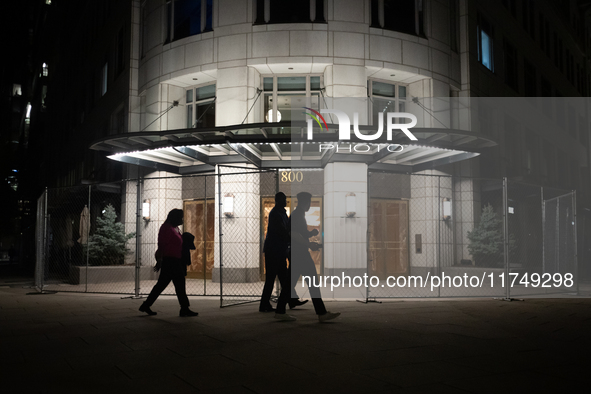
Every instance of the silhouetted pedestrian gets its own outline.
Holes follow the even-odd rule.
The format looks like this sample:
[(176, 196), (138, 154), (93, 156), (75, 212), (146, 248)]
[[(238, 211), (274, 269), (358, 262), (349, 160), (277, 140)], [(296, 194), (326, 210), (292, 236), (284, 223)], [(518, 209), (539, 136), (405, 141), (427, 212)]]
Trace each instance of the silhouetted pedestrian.
[[(288, 217), (285, 208), (287, 204), (287, 199), (284, 193), (280, 192), (275, 195), (275, 207), (269, 212), (267, 232), (264, 245), (266, 278), (260, 302), (259, 309), (260, 312), (273, 312), (275, 310), (270, 303), (270, 299), (274, 285), (275, 278), (278, 277), (282, 287), (287, 289), (285, 294), (288, 298), (290, 294), (290, 271), (287, 266), (290, 238), (288, 226)], [(304, 304), (308, 301), (300, 301), (297, 297), (289, 299), (290, 309)]]
[[(318, 234), (318, 230), (309, 231), (306, 220), (305, 214), (310, 208), (312, 195), (307, 192), (301, 192), (297, 194), (298, 206), (292, 213), (288, 222), (291, 238), (291, 284), (289, 288), (294, 287), (300, 275), (306, 276), (310, 278), (309, 289), (316, 313), (320, 322), (323, 322), (338, 317), (341, 313), (334, 313), (327, 311), (321, 297), (320, 289), (313, 283), (320, 283), (318, 279), (314, 280), (317, 276), (315, 264), (309, 252), (309, 248), (314, 251), (318, 250), (321, 246), (314, 242), (310, 242), (309, 238)], [(283, 295), (283, 288), (278, 303), (275, 318), (286, 321), (292, 321), (297, 319), (295, 317), (286, 314), (286, 306), (288, 297)]]
[(186, 294), (185, 276), (186, 268), (186, 264), (182, 258), (182, 245), (183, 241), (178, 226), (183, 224), (183, 211), (180, 209), (174, 209), (169, 212), (166, 220), (160, 228), (158, 236), (158, 249), (156, 253), (157, 261), (155, 271), (161, 270), (158, 280), (145, 302), (139, 308), (140, 312), (145, 312), (149, 315), (157, 315), (150, 308), (161, 293), (168, 285), (172, 281), (174, 285), (177, 297), (181, 308), (179, 313), (180, 317), (195, 316), (199, 314), (189, 309), (189, 300)]

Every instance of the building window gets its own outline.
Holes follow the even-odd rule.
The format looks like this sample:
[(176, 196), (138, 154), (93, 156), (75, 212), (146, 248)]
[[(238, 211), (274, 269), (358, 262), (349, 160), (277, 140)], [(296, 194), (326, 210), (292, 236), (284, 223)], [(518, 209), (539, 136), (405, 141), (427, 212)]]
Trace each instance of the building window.
[(100, 96), (104, 96), (105, 95), (107, 91), (108, 79), (108, 62), (103, 65), (103, 66), (101, 70), (100, 87)]
[(255, 8), (255, 24), (295, 23), (325, 23), (325, 17), (324, 0), (292, 0), (288, 1), (282, 0), (257, 0)]
[(210, 85), (203, 86), (187, 89), (186, 94), (187, 120), (187, 128), (202, 128), (215, 127), (215, 109), (216, 87), (215, 83)]
[(167, 2), (166, 10), (168, 25), (166, 42), (168, 42), (211, 31), (213, 30), (212, 26), (213, 16), (213, 0), (172, 0)]
[(490, 70), (494, 72), (493, 51), (493, 31), (491, 25), (483, 17), (479, 16), (478, 21), (477, 33), (478, 37), (478, 58), (480, 63)]
[(521, 175), (521, 165), (519, 161), (523, 154), (521, 145), (521, 134), (519, 129), (518, 129), (516, 120), (511, 117), (506, 116), (504, 120), (504, 142), (505, 144), (504, 149), (507, 168), (507, 174), (512, 177)]
[(525, 31), (529, 33), (533, 40), (535, 37), (535, 8), (533, 0), (523, 0), (522, 4), (523, 6), (522, 11), (523, 23), (523, 27)]
[(516, 15), (516, 0), (502, 0), (502, 3), (505, 8), (515, 17)]
[(309, 75), (302, 76), (275, 76), (263, 77), (263, 89), (264, 95), (263, 116), (264, 122), (274, 122), (300, 120), (304, 121), (305, 119), (302, 108), (307, 107), (319, 110), (321, 103), (321, 86), (322, 80), (321, 76)]
[(550, 27), (549, 22), (540, 12), (539, 19), (539, 35), (540, 49), (550, 58), (551, 54), (550, 35)]
[(524, 164), (527, 174), (533, 174), (539, 171), (539, 154), (540, 150), (539, 143), (540, 145), (539, 138), (532, 130), (526, 130), (526, 149), (524, 159)]
[(12, 93), (13, 91), (13, 96), (22, 96), (22, 88), (20, 84), (13, 84), (13, 88)]
[(48, 65), (45, 63), (43, 63), (42, 67), (42, 71), (40, 75), (40, 76), (47, 77), (48, 75)]
[(121, 28), (118, 33), (117, 37), (116, 50), (116, 76), (122, 73), (125, 67), (125, 59), (124, 55), (125, 51), (124, 38), (124, 30), (125, 29)]
[(579, 116), (579, 141), (586, 149), (588, 145), (588, 134), (589, 132), (587, 127), (586, 126), (585, 117), (583, 116)]
[(371, 23), (371, 27), (382, 28), (388, 30), (396, 31), (408, 34), (424, 36), (424, 11), (423, 0), (372, 0), (370, 14), (372, 18)]
[(531, 64), (528, 60), (524, 59), (524, 79), (525, 97), (537, 97), (537, 75), (535, 67)]
[(459, 16), (458, 9), (459, 11), (458, 2), (460, 0), (450, 0), (450, 49), (455, 52), (458, 52), (458, 41), (459, 33), (458, 35), (459, 23)]
[(504, 61), (505, 83), (512, 88), (518, 92), (518, 71), (517, 52), (514, 46), (512, 45), (505, 39), (503, 43)]
[[(407, 86), (382, 82), (372, 80), (368, 82), (372, 119), (372, 125), (379, 125), (379, 113), (396, 112), (406, 112), (407, 94)], [(383, 118), (385, 122), (387, 120)]]
[(46, 105), (47, 89), (47, 85), (43, 85), (42, 87), (41, 96), (41, 109), (44, 110), (46, 109)]
[(148, 32), (147, 25), (148, 27), (148, 11), (147, 4), (146, 0), (141, 2), (141, 17), (140, 21), (141, 27), (141, 38), (140, 43), (141, 47), (140, 51), (142, 59), (145, 56), (147, 48)]
[(126, 128), (125, 125), (125, 107), (121, 108), (112, 116), (112, 121), (111, 134), (120, 134), (125, 133)]

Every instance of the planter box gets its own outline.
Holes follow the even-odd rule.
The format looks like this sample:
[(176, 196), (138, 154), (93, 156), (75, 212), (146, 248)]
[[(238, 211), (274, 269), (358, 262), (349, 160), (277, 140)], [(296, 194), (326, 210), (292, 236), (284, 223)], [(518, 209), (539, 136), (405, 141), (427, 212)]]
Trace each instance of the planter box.
[[(69, 275), (70, 283), (75, 285), (87, 283), (92, 284), (114, 283), (121, 282), (133, 282), (135, 279), (135, 266), (125, 265), (119, 266), (70, 266)], [(142, 266), (140, 269), (140, 280), (154, 280), (158, 278), (158, 273), (155, 273), (152, 266)]]

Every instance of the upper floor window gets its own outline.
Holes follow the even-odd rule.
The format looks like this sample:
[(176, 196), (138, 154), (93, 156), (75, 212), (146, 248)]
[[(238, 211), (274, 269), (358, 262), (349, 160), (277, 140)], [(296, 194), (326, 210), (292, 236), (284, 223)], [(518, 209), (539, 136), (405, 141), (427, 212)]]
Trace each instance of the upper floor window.
[(215, 83), (210, 85), (187, 89), (186, 94), (187, 120), (187, 128), (198, 128), (215, 127), (215, 109), (216, 87)]
[(102, 96), (106, 94), (108, 85), (108, 63), (105, 63), (101, 69), (100, 78), (100, 96)]
[(535, 67), (526, 59), (524, 59), (524, 92), (526, 97), (536, 97), (538, 89), (537, 88), (537, 72)]
[(115, 66), (116, 66), (115, 75), (119, 75), (124, 71), (125, 67), (125, 39), (124, 30), (122, 27), (118, 32), (117, 37), (115, 57), (116, 57)]
[(371, 27), (381, 28), (409, 34), (425, 36), (423, 10), (424, 12), (423, 0), (371, 0)]
[(255, 8), (255, 24), (292, 23), (300, 23), (325, 22), (325, 11), (324, 0), (257, 0)]
[(450, 0), (450, 19), (449, 17), (450, 25), (450, 49), (455, 52), (458, 52), (459, 28), (459, 0)]
[(372, 125), (379, 125), (379, 113), (398, 112), (406, 112), (407, 94), (407, 86), (396, 84), (381, 82), (371, 80), (368, 84), (370, 98), (372, 119)]
[(489, 69), (489, 70), (494, 71), (493, 54), (493, 30), (490, 24), (484, 18), (479, 15), (478, 20), (477, 34), (478, 50), (478, 56), (479, 62)]
[(47, 88), (47, 85), (43, 85), (42, 87), (41, 98), (41, 109), (44, 110), (46, 109)]
[(502, 3), (505, 8), (515, 17), (516, 17), (516, 0), (502, 0)]
[(167, 32), (167, 37), (166, 42), (169, 42), (205, 32), (212, 31), (213, 11), (213, 0), (168, 0), (166, 14), (168, 23)]
[(43, 63), (42, 67), (42, 71), (40, 76), (44, 76), (44, 77), (48, 76), (48, 65), (45, 63)]
[(505, 82), (512, 88), (517, 91), (518, 89), (518, 66), (517, 51), (513, 45), (506, 39), (505, 39), (503, 43), (504, 64)]
[(534, 0), (523, 0), (522, 5), (522, 11), (523, 27), (530, 35), (535, 40), (535, 4)]
[(321, 99), (321, 76), (307, 75), (309, 76), (272, 76), (263, 78), (264, 105), (263, 112), (264, 122), (273, 122), (299, 120), (305, 120), (302, 108), (307, 107), (316, 109), (320, 109)]

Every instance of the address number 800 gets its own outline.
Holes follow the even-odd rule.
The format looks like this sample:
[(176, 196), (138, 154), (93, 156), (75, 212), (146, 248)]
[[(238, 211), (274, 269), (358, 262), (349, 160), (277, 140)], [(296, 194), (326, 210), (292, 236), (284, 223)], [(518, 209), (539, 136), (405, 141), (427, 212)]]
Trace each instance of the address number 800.
[(281, 174), (281, 182), (302, 182), (303, 180), (303, 173), (300, 171), (296, 172), (288, 171), (283, 171)]

